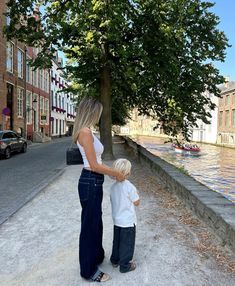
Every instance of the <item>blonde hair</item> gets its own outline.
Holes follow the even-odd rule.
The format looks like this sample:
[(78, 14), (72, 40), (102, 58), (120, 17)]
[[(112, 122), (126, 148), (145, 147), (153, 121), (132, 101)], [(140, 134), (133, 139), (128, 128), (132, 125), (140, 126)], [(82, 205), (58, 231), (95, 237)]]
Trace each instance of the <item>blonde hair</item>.
[(120, 158), (121, 159), (117, 159), (113, 164), (113, 168), (121, 173), (125, 176), (129, 174), (131, 170), (131, 168), (132, 166), (130, 161), (129, 160)]
[(76, 143), (79, 134), (82, 128), (87, 127), (89, 128), (94, 125), (97, 124), (100, 118), (103, 108), (102, 104), (96, 99), (92, 97), (84, 97), (80, 102), (78, 108), (73, 130), (73, 142)]

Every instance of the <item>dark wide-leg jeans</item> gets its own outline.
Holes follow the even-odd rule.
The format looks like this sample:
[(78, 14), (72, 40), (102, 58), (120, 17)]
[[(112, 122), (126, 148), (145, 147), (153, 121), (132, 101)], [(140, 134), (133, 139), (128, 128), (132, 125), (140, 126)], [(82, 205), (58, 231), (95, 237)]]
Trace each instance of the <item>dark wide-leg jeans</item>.
[(97, 266), (103, 262), (104, 256), (104, 250), (102, 246), (103, 227), (102, 218), (102, 209), (103, 189), (104, 175), (96, 173), (87, 169), (83, 169), (78, 183), (78, 190), (80, 201), (82, 207), (81, 220), (81, 228), (79, 244), (80, 275), (84, 278), (89, 279), (97, 272), (98, 268)]
[(121, 227), (114, 225), (113, 242), (112, 253), (110, 259), (110, 261), (114, 264), (119, 264), (120, 266), (120, 272), (124, 273), (129, 271), (131, 266), (130, 261), (132, 260), (134, 252), (135, 245), (136, 229), (135, 225), (132, 227)]

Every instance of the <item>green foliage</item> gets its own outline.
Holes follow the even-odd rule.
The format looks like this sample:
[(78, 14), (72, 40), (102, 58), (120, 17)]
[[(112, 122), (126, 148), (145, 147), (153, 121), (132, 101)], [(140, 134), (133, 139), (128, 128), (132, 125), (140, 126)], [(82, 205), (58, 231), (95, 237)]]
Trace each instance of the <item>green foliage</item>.
[[(109, 71), (113, 109), (113, 121), (122, 123), (131, 108), (137, 107), (140, 113), (157, 117), (162, 127), (167, 134), (175, 137), (179, 132), (187, 138), (190, 128), (200, 119), (207, 123), (211, 115), (205, 108), (214, 109), (214, 104), (203, 94), (206, 90), (219, 97), (218, 84), (222, 83), (224, 79), (216, 68), (212, 65), (211, 61), (223, 61), (225, 57), (225, 50), (228, 45), (227, 39), (223, 33), (216, 28), (220, 20), (210, 10), (213, 4), (198, 0), (104, 0), (81, 1), (73, 0), (23, 0), (10, 0), (8, 5), (10, 9), (9, 14), (12, 20), (10, 25), (5, 30), (8, 38), (15, 37), (26, 43), (43, 47), (34, 64), (38, 66), (50, 66), (55, 49), (59, 49), (66, 53), (68, 60), (66, 71), (79, 88), (80, 95), (89, 94), (99, 96), (101, 91), (102, 72), (105, 66)], [(37, 4), (41, 6), (41, 12), (34, 12)]]

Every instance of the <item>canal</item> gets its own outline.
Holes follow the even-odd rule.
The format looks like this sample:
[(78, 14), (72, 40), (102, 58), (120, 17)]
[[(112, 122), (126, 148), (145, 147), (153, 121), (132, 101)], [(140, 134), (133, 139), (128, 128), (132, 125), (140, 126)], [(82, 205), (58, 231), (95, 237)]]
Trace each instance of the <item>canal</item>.
[(160, 157), (170, 163), (178, 167), (183, 168), (193, 177), (213, 190), (218, 192), (231, 201), (235, 203), (235, 149), (228, 148), (206, 144), (199, 144), (201, 151), (199, 155), (195, 156), (177, 154), (171, 147), (171, 143), (164, 143), (165, 138), (138, 136), (132, 137), (132, 139), (147, 149), (152, 153)]

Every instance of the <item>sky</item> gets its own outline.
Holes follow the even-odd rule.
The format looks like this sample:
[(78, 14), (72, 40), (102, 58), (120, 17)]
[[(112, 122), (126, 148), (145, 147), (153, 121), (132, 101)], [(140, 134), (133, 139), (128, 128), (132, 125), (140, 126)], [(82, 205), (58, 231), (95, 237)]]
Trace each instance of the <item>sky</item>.
[(209, 2), (215, 3), (215, 5), (212, 9), (212, 10), (216, 15), (220, 17), (220, 23), (218, 27), (221, 30), (225, 32), (225, 34), (229, 41), (229, 43), (233, 47), (227, 48), (226, 53), (226, 57), (225, 62), (216, 62), (215, 65), (223, 76), (228, 76), (230, 79), (235, 81), (235, 0), (213, 0)]

